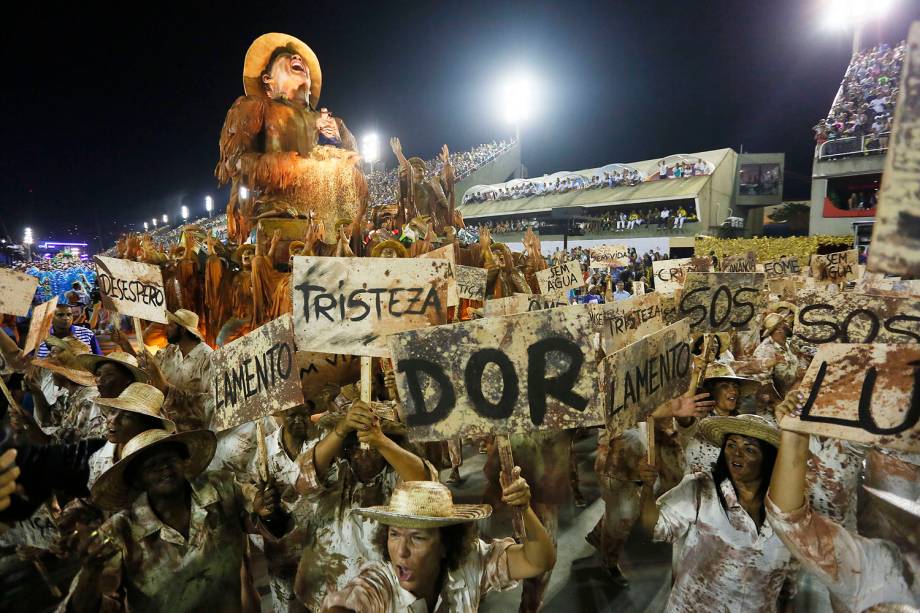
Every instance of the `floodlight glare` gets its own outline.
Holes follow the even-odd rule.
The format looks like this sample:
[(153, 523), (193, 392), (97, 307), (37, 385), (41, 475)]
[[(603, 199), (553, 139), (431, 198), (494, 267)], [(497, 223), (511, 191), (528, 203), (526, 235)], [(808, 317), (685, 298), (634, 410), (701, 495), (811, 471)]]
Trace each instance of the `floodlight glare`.
[(533, 115), (537, 98), (536, 84), (529, 74), (522, 72), (511, 75), (503, 80), (499, 88), (499, 105), (504, 119), (509, 123), (518, 124), (528, 119)]
[(374, 164), (379, 158), (379, 141), (377, 133), (369, 133), (362, 138), (361, 151), (362, 156), (367, 164)]

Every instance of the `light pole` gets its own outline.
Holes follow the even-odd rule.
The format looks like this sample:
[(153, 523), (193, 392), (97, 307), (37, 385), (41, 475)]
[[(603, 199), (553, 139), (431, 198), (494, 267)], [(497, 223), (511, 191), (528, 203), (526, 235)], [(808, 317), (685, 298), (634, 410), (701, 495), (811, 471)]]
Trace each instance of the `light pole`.
[(213, 200), (211, 196), (206, 196), (205, 201), (205, 207), (208, 214), (209, 219), (210, 218), (212, 214), (213, 204)]
[(369, 173), (373, 172), (375, 162), (377, 162), (379, 158), (379, 141), (377, 133), (370, 133), (363, 136), (361, 143), (361, 152), (362, 156), (369, 166)]
[(514, 125), (515, 131), (515, 136), (521, 156), (521, 162), (519, 172), (519, 178), (523, 178), (524, 170), (521, 141), (521, 125), (533, 115), (538, 97), (537, 87), (535, 82), (528, 73), (522, 71), (510, 75), (502, 81), (498, 95), (498, 100), (504, 120)]
[(30, 263), (32, 260), (32, 250), (33, 238), (32, 231), (30, 227), (26, 227), (24, 231), (23, 245), (25, 245), (27, 250), (27, 259)]

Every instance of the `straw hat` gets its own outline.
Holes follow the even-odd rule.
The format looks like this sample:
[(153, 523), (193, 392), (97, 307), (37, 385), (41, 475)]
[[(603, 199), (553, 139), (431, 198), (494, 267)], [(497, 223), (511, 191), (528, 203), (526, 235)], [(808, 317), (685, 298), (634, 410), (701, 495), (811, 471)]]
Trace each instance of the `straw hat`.
[(492, 506), (484, 504), (461, 504), (457, 505), (453, 503), (451, 491), (443, 484), (431, 481), (407, 481), (397, 485), (387, 505), (355, 509), (355, 513), (386, 525), (412, 529), (429, 529), (476, 521), (487, 518), (492, 514)]
[(197, 430), (174, 434), (161, 430), (153, 429), (139, 434), (126, 443), (123, 449), (121, 459), (101, 475), (91, 488), (92, 501), (106, 511), (117, 511), (130, 505), (139, 492), (131, 488), (124, 478), (126, 471), (142, 452), (172, 443), (177, 443), (186, 447), (188, 454), (186, 478), (192, 478), (205, 470), (213, 457), (216, 449), (216, 435), (208, 430)]
[(81, 368), (95, 374), (99, 367), (105, 363), (112, 363), (117, 364), (126, 368), (130, 371), (136, 382), (146, 383), (150, 378), (145, 371), (139, 368), (138, 360), (132, 355), (122, 351), (115, 351), (107, 355), (103, 356), (92, 354), (86, 354), (78, 356), (75, 363)]
[(159, 419), (164, 422), (167, 430), (175, 430), (175, 425), (173, 421), (163, 416), (161, 411), (165, 398), (163, 393), (155, 387), (144, 383), (135, 382), (130, 385), (115, 398), (95, 398), (98, 405), (145, 415)]
[(189, 310), (183, 309), (179, 309), (174, 313), (167, 311), (167, 320), (184, 328), (194, 335), (200, 340), (204, 339), (198, 328), (199, 322), (199, 316), (195, 313)]
[(95, 376), (80, 368), (76, 361), (77, 356), (91, 353), (89, 346), (74, 337), (58, 338), (50, 335), (44, 342), (50, 347), (57, 350), (46, 358), (35, 359), (31, 360), (33, 365), (61, 375), (76, 384), (85, 387), (91, 387), (96, 385)]
[(732, 367), (723, 362), (713, 361), (708, 364), (706, 371), (706, 375), (703, 381), (704, 385), (709, 382), (714, 382), (718, 380), (736, 381), (740, 384), (749, 383), (757, 383), (754, 379), (747, 377), (737, 376)]
[(875, 496), (891, 505), (896, 507), (916, 517), (920, 518), (920, 498), (913, 500), (899, 496), (890, 492), (885, 491), (866, 486), (862, 486), (869, 492)]
[(309, 71), (311, 84), (309, 103), (312, 108), (316, 108), (321, 91), (322, 75), (318, 59), (314, 52), (302, 41), (290, 35), (279, 33), (268, 33), (260, 36), (251, 44), (245, 56), (243, 74), (244, 94), (251, 96), (265, 96), (265, 90), (261, 77), (262, 73), (267, 67), (273, 53), (279, 48), (286, 48), (302, 57)]
[(763, 417), (750, 414), (745, 414), (734, 417), (709, 417), (702, 420), (699, 425), (699, 433), (711, 445), (721, 448), (726, 436), (732, 434), (737, 434), (758, 439), (768, 443), (778, 448), (780, 443), (780, 430)]
[(798, 306), (790, 302), (786, 301), (778, 301), (767, 306), (766, 313), (778, 313), (784, 310), (793, 315), (798, 312)]
[(774, 313), (769, 313), (765, 316), (761, 333), (761, 339), (767, 338), (769, 336), (781, 325), (785, 323), (786, 325), (791, 327), (791, 324), (788, 320), (788, 315), (784, 315), (779, 313), (773, 312)]
[(394, 239), (390, 239), (381, 242), (374, 246), (371, 253), (371, 257), (382, 257), (382, 253), (385, 249), (389, 248), (394, 250), (399, 258), (404, 258), (408, 256), (408, 252), (402, 243)]

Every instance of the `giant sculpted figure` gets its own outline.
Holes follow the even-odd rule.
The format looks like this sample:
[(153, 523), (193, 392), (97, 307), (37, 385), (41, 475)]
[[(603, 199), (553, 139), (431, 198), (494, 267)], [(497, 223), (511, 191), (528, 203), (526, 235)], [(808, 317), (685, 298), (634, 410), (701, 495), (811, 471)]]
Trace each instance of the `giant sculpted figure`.
[(339, 218), (355, 218), (367, 199), (367, 185), (357, 165), (356, 141), (341, 119), (332, 117), (325, 108), (317, 110), (322, 78), (318, 58), (305, 43), (287, 34), (269, 33), (261, 36), (253, 42), (246, 54), (243, 77), (245, 94), (236, 101), (228, 112), (220, 137), (220, 159), (214, 173), (221, 184), (231, 182), (231, 193), (227, 208), (229, 238), (238, 243), (244, 243), (258, 219), (265, 217), (308, 217), (310, 210), (330, 229)]

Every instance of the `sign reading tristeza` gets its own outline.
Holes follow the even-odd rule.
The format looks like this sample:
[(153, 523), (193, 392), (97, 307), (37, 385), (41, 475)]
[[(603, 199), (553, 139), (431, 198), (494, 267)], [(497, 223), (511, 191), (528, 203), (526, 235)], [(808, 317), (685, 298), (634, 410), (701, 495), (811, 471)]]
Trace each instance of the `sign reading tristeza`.
[(584, 278), (579, 261), (573, 260), (557, 266), (552, 266), (544, 270), (536, 272), (535, 275), (540, 286), (542, 293), (549, 294), (564, 292), (570, 289), (585, 286)]
[(157, 266), (126, 260), (101, 256), (94, 256), (97, 267), (97, 282), (104, 307), (130, 317), (135, 317), (160, 323), (167, 323), (165, 295), (161, 269)]
[(590, 337), (593, 333), (588, 312), (582, 305), (471, 321), (396, 334), (389, 337), (390, 350), (395, 363), (396, 378), (401, 400), (401, 420), (408, 426), (410, 439), (422, 441), (598, 426), (605, 422), (598, 392), (598, 370)]
[(623, 347), (659, 330), (664, 326), (662, 315), (660, 295), (656, 292), (608, 303), (587, 305), (596, 330), (601, 334), (601, 345), (606, 355), (610, 355)]
[(850, 440), (913, 452), (920, 451), (920, 344), (828, 344), (820, 347), (799, 388), (806, 397), (805, 405), (797, 417), (786, 416), (781, 424), (784, 429)]
[(34, 276), (6, 269), (0, 269), (0, 313), (18, 316), (27, 316), (38, 284), (38, 279)]
[(292, 281), (294, 327), (298, 350), (383, 357), (388, 355), (385, 339), (389, 334), (447, 323), (447, 292), (452, 273), (450, 263), (444, 260), (415, 258), (407, 259), (305, 256), (295, 257)]
[(211, 427), (218, 431), (228, 429), (286, 410), (303, 402), (303, 394), (296, 360), (291, 315), (283, 315), (222, 347), (214, 352), (211, 357), (213, 377), (211, 387), (214, 400), (214, 415)]

